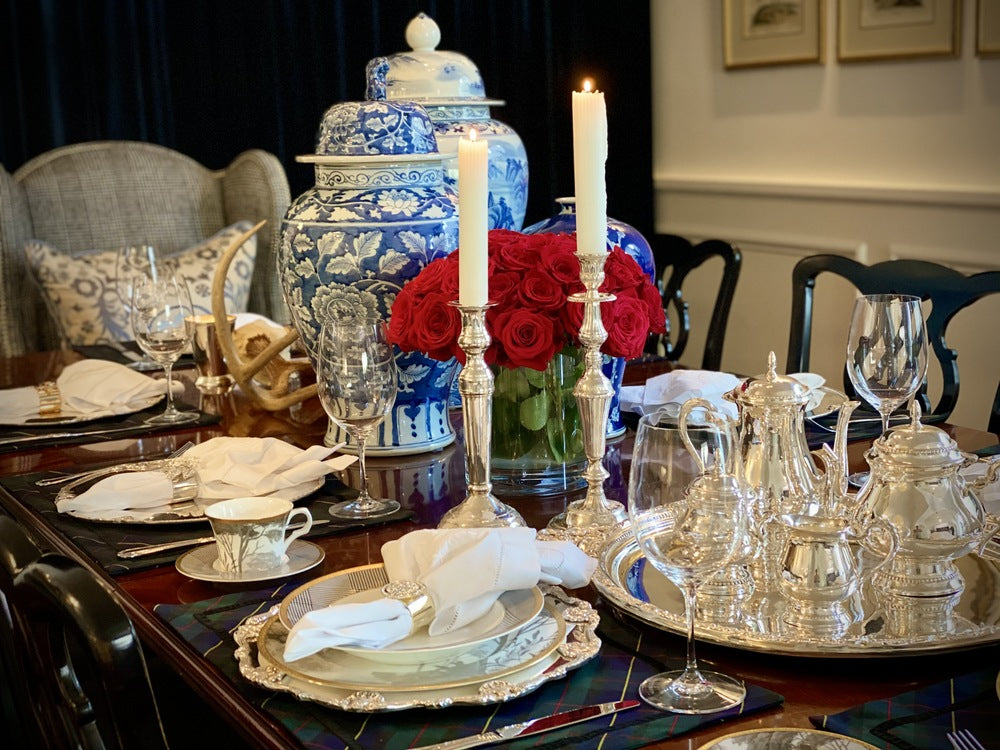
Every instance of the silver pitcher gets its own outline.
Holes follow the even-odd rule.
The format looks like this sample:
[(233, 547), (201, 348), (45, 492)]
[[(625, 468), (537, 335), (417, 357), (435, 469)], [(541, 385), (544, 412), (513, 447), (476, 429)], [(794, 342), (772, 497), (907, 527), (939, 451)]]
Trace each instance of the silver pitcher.
[[(891, 562), (899, 547), (899, 536), (892, 524), (875, 519), (860, 529), (842, 518), (787, 514), (779, 518), (786, 532), (780, 560), (779, 586), (788, 603), (784, 612), (783, 621), (796, 628), (827, 637), (839, 637), (853, 624), (860, 611), (845, 607), (845, 602), (858, 593), (862, 580), (875, 574)], [(877, 559), (876, 565), (864, 571), (852, 545), (858, 545)]]
[[(873, 580), (880, 589), (901, 596), (947, 596), (964, 590), (964, 582), (953, 561), (983, 546), (1000, 527), (1000, 519), (986, 513), (977, 493), (995, 480), (1000, 472), (1000, 458), (984, 459), (960, 451), (952, 438), (940, 428), (921, 424), (920, 405), (915, 400), (911, 407), (911, 423), (890, 429), (883, 438), (875, 442), (865, 455), (871, 470), (869, 480), (859, 492), (854, 517), (858, 524), (880, 519), (892, 523), (900, 535), (900, 549), (890, 566), (877, 574)], [(987, 473), (973, 481), (966, 481), (959, 470), (978, 462), (987, 463)]]

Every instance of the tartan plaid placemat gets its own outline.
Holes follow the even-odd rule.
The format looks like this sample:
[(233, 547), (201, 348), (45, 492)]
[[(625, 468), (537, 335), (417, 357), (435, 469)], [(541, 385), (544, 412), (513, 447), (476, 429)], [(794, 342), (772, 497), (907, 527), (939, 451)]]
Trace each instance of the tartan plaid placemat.
[(946, 734), (961, 728), (971, 731), (986, 748), (1000, 748), (1000, 700), (997, 695), (997, 674), (1000, 665), (994, 664), (988, 669), (954, 678), (883, 700), (869, 702), (837, 714), (810, 717), (810, 721), (818, 728), (851, 736), (887, 750), (933, 750), (950, 747)]
[[(273, 715), (307, 748), (381, 748), (399, 750), (467, 736), (505, 725), (590, 704), (636, 697), (639, 682), (664, 668), (682, 666), (683, 654), (668, 652), (661, 639), (646, 639), (604, 614), (599, 632), (604, 644), (598, 657), (561, 679), (547, 683), (534, 692), (507, 703), (488, 706), (460, 706), (441, 709), (418, 709), (382, 714), (364, 714), (339, 711), (253, 686), (239, 675), (232, 632), (242, 620), (278, 604), (295, 585), (289, 583), (274, 589), (227, 595), (188, 605), (158, 605), (154, 610), (226, 676), (246, 699)], [(784, 701), (781, 695), (750, 684), (744, 704), (714, 715), (688, 716), (663, 712), (646, 706), (506, 744), (510, 749), (572, 747), (576, 750), (610, 749), (626, 750), (693, 730), (706, 724), (738, 718), (744, 714), (774, 707)]]
[[(0, 478), (0, 487), (17, 500), (42, 515), (48, 524), (56, 528), (113, 576), (173, 563), (178, 556), (188, 551), (191, 547), (167, 551), (156, 555), (128, 560), (119, 559), (116, 552), (125, 549), (211, 535), (211, 529), (207, 520), (188, 523), (147, 525), (92, 522), (57, 512), (54, 502), (59, 486), (38, 487), (34, 481), (53, 474), (47, 472)], [(315, 519), (329, 519), (329, 523), (317, 526), (303, 538), (325, 537), (367, 526), (408, 520), (414, 515), (410, 510), (400, 510), (393, 514), (373, 519), (353, 520), (334, 518), (329, 515), (329, 505), (357, 496), (357, 491), (329, 475), (322, 487), (296, 504), (309, 508)]]

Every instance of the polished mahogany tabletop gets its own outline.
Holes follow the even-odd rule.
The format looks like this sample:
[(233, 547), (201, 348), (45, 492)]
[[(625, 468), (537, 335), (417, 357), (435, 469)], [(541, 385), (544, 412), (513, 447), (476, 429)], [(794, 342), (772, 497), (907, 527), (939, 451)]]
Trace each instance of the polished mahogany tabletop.
[[(984, 662), (1000, 663), (1000, 645), (935, 655), (826, 659), (791, 657), (740, 650), (706, 643), (698, 646), (699, 662), (783, 694), (783, 706), (650, 745), (659, 748), (696, 748), (716, 736), (759, 727), (810, 727), (808, 716), (836, 712), (981, 667)], [(7, 511), (27, 525), (48, 547), (79, 559), (106, 579), (133, 620), (144, 644), (168, 664), (253, 746), (276, 748), (302, 747), (280, 724), (239, 696), (227, 680), (152, 611), (156, 604), (197, 602), (236, 588), (189, 580), (168, 564), (149, 570), (111, 577), (35, 512), (0, 493)], [(393, 494), (414, 513), (413, 519), (312, 540), (325, 548), (326, 558), (309, 576), (316, 576), (353, 566), (381, 561), (380, 545), (416, 528), (433, 527), (464, 490), (464, 454), (459, 443), (433, 453), (402, 457), (369, 459), (370, 485)], [(162, 456), (189, 440), (203, 441), (216, 436), (276, 436), (303, 447), (321, 442), (327, 421), (317, 401), (306, 402), (295, 415), (262, 411), (237, 392), (201, 402), (202, 409), (221, 415), (219, 424), (201, 428), (186, 428), (102, 444), (103, 461)], [(80, 357), (72, 352), (51, 352), (0, 361), (0, 388), (33, 384), (54, 376), (62, 366)], [(81, 463), (82, 450), (72, 447), (48, 447), (0, 454), (0, 476), (46, 470), (65, 470)], [(632, 432), (609, 443), (606, 464), (612, 475), (607, 484), (609, 496), (623, 501), (632, 443)], [(504, 497), (537, 529), (579, 494), (544, 497)], [(995, 444), (998, 436), (966, 428), (945, 426), (963, 449), (974, 450)], [(675, 644), (678, 657), (684, 653), (683, 637), (652, 629), (649, 636)], [(200, 398), (190, 382), (190, 372), (179, 371), (187, 386), (183, 400), (196, 404)], [(867, 441), (850, 444), (852, 465), (861, 466)], [(357, 469), (346, 471), (345, 482), (357, 486)], [(598, 594), (590, 590), (577, 593), (598, 602)], [(460, 434), (461, 422), (456, 411), (452, 418)], [(641, 382), (642, 369), (630, 377)], [(447, 709), (442, 709), (441, 721), (447, 722)]]

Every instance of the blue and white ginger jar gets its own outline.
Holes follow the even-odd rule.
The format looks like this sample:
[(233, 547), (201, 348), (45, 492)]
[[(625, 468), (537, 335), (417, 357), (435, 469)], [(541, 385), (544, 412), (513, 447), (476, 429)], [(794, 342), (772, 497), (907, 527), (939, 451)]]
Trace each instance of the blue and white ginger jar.
[[(315, 366), (315, 350), (323, 320), (332, 316), (370, 312), (388, 320), (399, 289), (433, 260), (457, 248), (457, 201), (454, 191), (445, 184), (441, 155), (437, 150), (433, 126), (424, 108), (409, 102), (366, 101), (339, 103), (325, 113), (318, 136), (316, 154), (297, 157), (298, 161), (315, 164), (315, 185), (293, 201), (282, 221), (278, 265), (282, 288), (293, 321)], [(403, 455), (439, 449), (453, 442), (456, 435), (448, 417), (448, 395), (456, 361), (438, 362), (418, 352), (396, 353), (400, 389), (392, 411), (370, 440), (367, 452), (372, 455)], [(347, 441), (347, 434), (331, 422), (326, 438), (327, 445)]]
[[(607, 249), (618, 246), (634, 259), (653, 284), (658, 286), (655, 276), (655, 263), (651, 246), (638, 230), (623, 221), (607, 217)], [(621, 414), (619, 396), (624, 374), (625, 362), (624, 358), (614, 358), (604, 355), (604, 373), (611, 380), (614, 390), (609, 416), (609, 420), (606, 437), (617, 437), (625, 432), (626, 426)], [(559, 213), (550, 218), (534, 224), (524, 230), (524, 234), (551, 233), (572, 234), (576, 232), (576, 210), (575, 197), (562, 197), (555, 200), (560, 209)]]
[(528, 192), (528, 163), (526, 151), (518, 134), (508, 125), (491, 117), (490, 106), (502, 106), (504, 101), (486, 98), (483, 81), (478, 69), (468, 57), (457, 52), (436, 50), (441, 37), (439, 27), (428, 15), (421, 13), (409, 22), (405, 37), (412, 51), (374, 59), (368, 65), (368, 98), (376, 98), (382, 90), (388, 100), (414, 101), (425, 107), (433, 123), (439, 151), (445, 155), (445, 183), (457, 190), (457, 152), (459, 139), (473, 129), (488, 143), (489, 229), (520, 230), (524, 223)]

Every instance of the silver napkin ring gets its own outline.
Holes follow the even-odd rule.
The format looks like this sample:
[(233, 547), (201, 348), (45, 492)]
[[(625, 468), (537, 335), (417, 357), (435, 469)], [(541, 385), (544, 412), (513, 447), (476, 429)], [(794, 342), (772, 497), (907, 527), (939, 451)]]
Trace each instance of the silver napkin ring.
[(414, 581), (395, 581), (385, 584), (380, 590), (385, 597), (402, 602), (410, 613), (412, 618), (411, 634), (430, 623), (434, 616), (434, 610), (433, 603), (424, 585)]
[(42, 383), (34, 386), (38, 394), (39, 404), (38, 414), (41, 416), (51, 416), (61, 414), (62, 398), (57, 383), (53, 381), (46, 381)]

